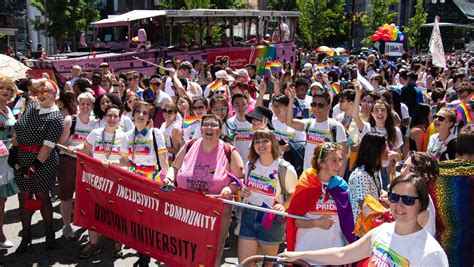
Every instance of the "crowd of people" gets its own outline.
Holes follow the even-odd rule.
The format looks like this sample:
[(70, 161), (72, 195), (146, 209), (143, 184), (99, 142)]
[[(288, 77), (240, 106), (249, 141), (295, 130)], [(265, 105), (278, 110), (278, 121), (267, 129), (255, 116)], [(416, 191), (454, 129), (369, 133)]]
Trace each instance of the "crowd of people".
[[(62, 88), (47, 78), (15, 81), (0, 76), (0, 135), (5, 152), (1, 162), (0, 208), (4, 208), (7, 197), (18, 194), (22, 227), (22, 240), (15, 252), (26, 252), (32, 240), (31, 219), (35, 210), (40, 210), (45, 224), (45, 250), (56, 249), (52, 220), (51, 189), (58, 185), (64, 239), (75, 240), (78, 232), (71, 220), (75, 186), (76, 150), (102, 161), (104, 165), (116, 165), (162, 185), (169, 185), (230, 199), (240, 196), (239, 200), (251, 205), (307, 217), (307, 220), (286, 218), (279, 215), (269, 217), (260, 211), (226, 206), (222, 217), (219, 250), (215, 263), (219, 265), (229, 234), (238, 235), (238, 262), (257, 254), (278, 255), (281, 243), (286, 242), (288, 251), (279, 254), (281, 260), (292, 261), (303, 259), (313, 264), (341, 265), (366, 260), (377, 266), (406, 266), (440, 266), (474, 264), (472, 253), (464, 254), (447, 245), (446, 238), (457, 238), (464, 252), (473, 250), (473, 231), (455, 234), (445, 229), (456, 229), (457, 224), (474, 226), (470, 220), (438, 220), (443, 194), (432, 189), (434, 184), (450, 183), (449, 174), (442, 169), (458, 166), (471, 202), (474, 170), (474, 134), (472, 120), (474, 113), (474, 59), (467, 53), (447, 57), (448, 65), (445, 69), (432, 65), (429, 58), (406, 55), (394, 61), (388, 56), (369, 53), (348, 56), (348, 61), (338, 64), (324, 55), (299, 49), (295, 66), (286, 65), (259, 77), (256, 65), (250, 64), (240, 69), (230, 69), (228, 59), (211, 66), (197, 60), (190, 62), (164, 61), (164, 73), (148, 77), (134, 70), (116, 75), (105, 61), (95, 73), (83, 73), (80, 66), (72, 66), (70, 78)], [(390, 220), (362, 235), (353, 235), (364, 210), (364, 202), (369, 195), (379, 201), (391, 214)], [(82, 247), (79, 258), (88, 258), (101, 253), (100, 234), (88, 228), (89, 241)], [(0, 221), (0, 248), (14, 247), (2, 230), (3, 216), (1, 212)], [(151, 258), (140, 254), (136, 266), (148, 266)], [(113, 250), (116, 257), (121, 257), (122, 244), (116, 242)], [(232, 219), (237, 221), (235, 233), (228, 233)], [(234, 182), (231, 176), (242, 179), (244, 187)], [(56, 150), (57, 143), (68, 149)]]

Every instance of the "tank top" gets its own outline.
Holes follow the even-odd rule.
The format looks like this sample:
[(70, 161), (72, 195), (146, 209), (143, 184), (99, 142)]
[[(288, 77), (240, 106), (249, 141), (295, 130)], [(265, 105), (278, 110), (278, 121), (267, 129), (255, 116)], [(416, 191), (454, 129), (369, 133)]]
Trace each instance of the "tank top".
[(230, 179), (225, 172), (227, 168), (228, 162), (224, 149), (224, 142), (220, 139), (217, 146), (209, 153), (202, 152), (202, 139), (199, 137), (189, 149), (185, 155), (180, 169), (177, 174), (177, 180), (178, 187), (208, 194), (218, 195), (224, 187), (230, 184)]

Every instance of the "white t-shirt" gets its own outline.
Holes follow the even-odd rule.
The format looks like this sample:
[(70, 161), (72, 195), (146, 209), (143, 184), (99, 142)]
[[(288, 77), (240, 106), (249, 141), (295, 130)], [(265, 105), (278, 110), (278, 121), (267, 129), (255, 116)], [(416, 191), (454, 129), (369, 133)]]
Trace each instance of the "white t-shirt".
[[(95, 129), (88, 135), (86, 139), (87, 143), (92, 146), (92, 153), (93, 157), (99, 160), (103, 160), (108, 159), (110, 161), (116, 161), (116, 162), (120, 161), (121, 156), (120, 151), (121, 144), (123, 139), (124, 133), (120, 131), (116, 131), (114, 139), (113, 134), (106, 132), (105, 131), (104, 138), (102, 138), (102, 133), (104, 132), (104, 128), (98, 128), (100, 129)], [(107, 157), (106, 152), (110, 151), (110, 155)], [(113, 138), (114, 140), (113, 145), (112, 142)]]
[(300, 99), (297, 97), (295, 97), (295, 100), (298, 101), (299, 107), (302, 109), (307, 109), (311, 110), (312, 96), (306, 95), (304, 99)]
[(337, 118), (339, 114), (343, 113), (345, 112), (341, 111), (339, 103), (335, 105), (332, 110), (333, 110), (332, 117), (332, 118), (336, 119)]
[(161, 108), (162, 109), (164, 108), (165, 104), (169, 103), (167, 102), (172, 102), (172, 99), (170, 95), (161, 90), (160, 91), (156, 97), (155, 102), (154, 100), (154, 105)]
[[(165, 144), (167, 148), (171, 148), (173, 146), (172, 141), (172, 132), (174, 128), (180, 129), (182, 125), (182, 122), (177, 120), (174, 120), (167, 128), (166, 126), (166, 122), (162, 123), (160, 130), (163, 134), (165, 142)], [(173, 154), (168, 152), (167, 155), (168, 161), (170, 162), (175, 159)]]
[(247, 157), (249, 153), (252, 137), (253, 132), (252, 128), (252, 124), (246, 120), (242, 122), (238, 120), (236, 116), (234, 116), (227, 120), (231, 132), (234, 136), (234, 141), (233, 143), (241, 157), (245, 165), (248, 162)]
[(427, 210), (429, 214), (429, 218), (427, 223), (424, 228), (425, 229), (434, 237), (435, 237), (436, 231), (436, 226), (435, 222), (436, 212), (434, 204), (432, 199), (430, 195), (429, 196), (429, 204)]
[[(125, 133), (135, 128), (133, 121), (129, 117), (125, 115), (121, 115), (120, 121), (118, 127), (117, 125), (117, 130), (121, 132)], [(105, 117), (100, 120), (96, 120), (94, 126), (95, 129), (105, 127)]]
[(307, 143), (305, 151), (304, 162), (304, 169), (308, 169), (311, 165), (311, 159), (313, 155), (315, 149), (318, 144), (326, 142), (334, 142), (333, 137), (331, 131), (330, 124), (335, 125), (336, 129), (336, 143), (343, 143), (347, 141), (346, 136), (344, 128), (341, 123), (330, 118), (323, 122), (319, 123), (314, 119), (306, 119), (302, 121), (305, 123), (304, 129), (308, 129), (306, 135), (306, 139)]
[[(279, 183), (278, 172), (279, 160), (274, 160), (272, 164), (268, 166), (263, 166), (260, 162), (259, 158), (255, 163), (253, 169), (249, 172), (249, 163), (247, 163), (245, 170), (245, 183), (252, 191), (251, 195), (245, 199), (245, 203), (251, 204), (257, 206), (262, 206), (264, 202), (268, 207), (272, 207), (277, 202), (281, 204), (283, 203), (283, 198), (281, 194), (281, 187)], [(286, 190), (289, 194), (294, 193), (297, 181), (296, 171), (292, 165), (289, 164), (286, 172), (285, 185)]]
[(173, 81), (171, 77), (167, 76), (165, 83), (165, 93), (166, 93), (170, 96), (175, 96), (174, 92), (172, 88), (173, 84)]
[(200, 125), (201, 121), (200, 120), (195, 123), (191, 125), (186, 128), (183, 128), (184, 141), (187, 141), (192, 139), (195, 138), (196, 134), (196, 132), (199, 132), (200, 135)]
[[(331, 195), (326, 191), (323, 185), (321, 195), (317, 202), (314, 204), (314, 208), (306, 213), (305, 216), (313, 219), (317, 219), (325, 215), (331, 216), (335, 223), (327, 230), (318, 227), (308, 228), (298, 228), (296, 234), (295, 251), (305, 251), (316, 250), (334, 247), (340, 247), (344, 245), (344, 237), (340, 225), (339, 218), (337, 214), (337, 207), (335, 202)], [(326, 186), (328, 184), (323, 182)]]
[[(447, 152), (449, 142), (454, 139), (456, 139), (456, 135), (452, 134), (452, 133), (444, 140), (440, 140), (439, 137), (439, 133), (437, 133), (432, 135), (429, 139), (428, 145), (427, 148), (427, 153), (434, 157), (439, 161), (443, 153)], [(446, 157), (449, 161), (449, 153), (446, 153)]]
[(401, 113), (402, 117), (401, 119), (403, 120), (408, 119), (410, 118), (409, 111), (409, 110), (406, 104), (402, 103), (401, 104)]
[(369, 260), (369, 266), (435, 266), (440, 267), (449, 266), (447, 256), (437, 241), (424, 229), (411, 234), (402, 236), (395, 233), (395, 222), (383, 224), (376, 228), (372, 236), (371, 243), (371, 256)]
[(272, 124), (274, 128), (273, 133), (274, 133), (277, 140), (278, 141), (282, 139), (283, 139), (288, 142), (288, 140), (292, 140), (296, 142), (304, 142), (305, 140), (305, 133), (302, 131), (297, 131), (289, 126), (283, 122), (279, 121), (277, 117), (274, 116), (272, 119)]
[(88, 123), (84, 123), (81, 121), (79, 116), (76, 116), (76, 123), (74, 131), (70, 136), (68, 140), (68, 145), (76, 146), (81, 144), (85, 142), (87, 137), (92, 131), (94, 129), (95, 119), (95, 118), (91, 116)]
[[(162, 132), (159, 129), (153, 128), (148, 130), (144, 137), (140, 134), (136, 135), (134, 129), (126, 133), (123, 137), (123, 141), (120, 150), (121, 154), (126, 157), (134, 163), (139, 166), (155, 166), (158, 161), (156, 154), (168, 153), (167, 151), (164, 139)], [(155, 152), (152, 133), (156, 134), (155, 135), (155, 139), (158, 151), (158, 153)]]

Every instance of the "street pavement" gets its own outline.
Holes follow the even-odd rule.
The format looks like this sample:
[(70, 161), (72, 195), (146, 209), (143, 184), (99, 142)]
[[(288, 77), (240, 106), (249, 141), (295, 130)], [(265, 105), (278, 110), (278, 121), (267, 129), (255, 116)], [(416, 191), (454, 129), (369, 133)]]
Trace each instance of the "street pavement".
[[(14, 243), (16, 247), (6, 250), (0, 250), (0, 262), (5, 266), (112, 266), (133, 266), (133, 264), (138, 258), (135, 250), (128, 248), (123, 248), (123, 257), (116, 259), (112, 257), (113, 241), (102, 237), (102, 253), (89, 259), (79, 259), (78, 256), (81, 245), (87, 242), (87, 231), (80, 229), (80, 238), (76, 241), (68, 241), (62, 237), (62, 227), (63, 225), (59, 211), (59, 200), (53, 201), (54, 213), (54, 220), (53, 225), (56, 232), (56, 249), (51, 251), (44, 251), (44, 244), (45, 240), (44, 233), (44, 227), (40, 213), (36, 212), (33, 217), (32, 225), (33, 241), (27, 252), (20, 254), (14, 254), (15, 250), (21, 242), (21, 224), (19, 216), (18, 201), (17, 196), (13, 196), (8, 199), (6, 203), (4, 224), (3, 229), (6, 237)], [(237, 236), (231, 235), (229, 241), (231, 249), (224, 251), (224, 258), (222, 262), (222, 266), (235, 266), (237, 263)], [(152, 259), (150, 266), (166, 266)], [(235, 221), (232, 225), (232, 233), (235, 226)]]

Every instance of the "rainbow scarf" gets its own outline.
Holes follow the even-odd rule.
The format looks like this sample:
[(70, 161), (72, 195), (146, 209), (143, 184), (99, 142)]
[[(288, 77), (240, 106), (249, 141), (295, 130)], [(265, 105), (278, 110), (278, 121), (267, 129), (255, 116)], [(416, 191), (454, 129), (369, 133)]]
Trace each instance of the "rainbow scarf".
[(272, 71), (274, 71), (280, 73), (282, 72), (282, 65), (280, 62), (276, 61), (268, 61), (266, 64), (263, 72), (263, 76), (270, 76)]
[(322, 72), (328, 72), (333, 69), (331, 67), (328, 63), (323, 63), (321, 64), (317, 64), (317, 68)]
[[(296, 189), (294, 195), (287, 212), (293, 214), (303, 216), (316, 205), (315, 204), (321, 196), (323, 186), (314, 168), (309, 168), (303, 172), (296, 186)], [(351, 243), (355, 241), (355, 236), (352, 232), (354, 228), (354, 224), (353, 215), (350, 203), (348, 184), (341, 178), (337, 176), (332, 176), (328, 184), (327, 191), (333, 198), (337, 207), (337, 212), (342, 232), (347, 241)], [(288, 251), (294, 251), (296, 240), (297, 228), (292, 218), (287, 218), (287, 226), (286, 230), (287, 236), (287, 245)]]
[(470, 113), (465, 101), (462, 101), (457, 107), (458, 120), (460, 120), (462, 119), (465, 124), (467, 124), (471, 122), (472, 120)]
[(183, 121), (183, 127), (184, 129), (189, 127), (199, 121), (203, 117), (201, 116), (186, 116)]
[(434, 203), (436, 211), (436, 235), (438, 241), (448, 256), (449, 266), (470, 266), (474, 265), (474, 161), (451, 160), (449, 161), (440, 161), (440, 175), (437, 179), (431, 180), (429, 186), (430, 194)]
[(340, 91), (340, 87), (339, 83), (335, 83), (331, 84), (331, 90), (334, 96), (338, 95), (339, 94), (341, 90)]
[(219, 87), (223, 86), (223, 83), (221, 79), (216, 80), (215, 83), (214, 81), (210, 87), (210, 91), (213, 92), (215, 92)]

